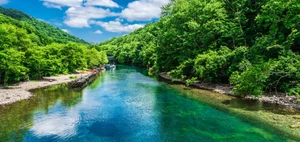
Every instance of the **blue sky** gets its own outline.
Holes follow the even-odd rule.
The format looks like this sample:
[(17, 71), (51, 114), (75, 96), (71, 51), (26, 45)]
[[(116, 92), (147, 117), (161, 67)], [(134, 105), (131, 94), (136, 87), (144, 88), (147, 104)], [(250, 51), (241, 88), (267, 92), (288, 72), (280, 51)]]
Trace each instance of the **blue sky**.
[(144, 26), (145, 24), (153, 22), (159, 19), (160, 11), (161, 13), (160, 7), (168, 3), (170, 0), (0, 0), (0, 5), (6, 8), (13, 8), (24, 12), (31, 16), (57, 27), (73, 35), (83, 39), (89, 42), (93, 42), (98, 43), (110, 39), (110, 38), (124, 35)]

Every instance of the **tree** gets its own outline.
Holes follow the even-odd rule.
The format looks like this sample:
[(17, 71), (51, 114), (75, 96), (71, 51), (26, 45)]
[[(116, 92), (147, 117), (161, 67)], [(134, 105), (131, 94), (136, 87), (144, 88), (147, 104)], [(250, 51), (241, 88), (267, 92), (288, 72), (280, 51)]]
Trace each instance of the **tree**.
[(6, 49), (0, 52), (0, 62), (2, 63), (0, 66), (0, 70), (1, 77), (3, 74), (3, 82), (4, 86), (6, 86), (8, 82), (17, 81), (21, 81), (19, 80), (27, 78), (26, 75), (26, 74), (28, 70), (26, 67), (22, 66), (22, 62), (24, 59), (24, 54), (23, 52), (19, 52), (14, 49)]

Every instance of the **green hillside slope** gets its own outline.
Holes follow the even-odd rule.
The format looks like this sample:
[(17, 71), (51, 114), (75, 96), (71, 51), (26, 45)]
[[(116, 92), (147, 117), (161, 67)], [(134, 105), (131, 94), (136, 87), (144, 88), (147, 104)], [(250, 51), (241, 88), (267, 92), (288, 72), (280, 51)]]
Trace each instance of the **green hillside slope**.
[(83, 40), (67, 33), (58, 28), (51, 25), (42, 21), (40, 21), (20, 11), (12, 9), (8, 9), (1, 7), (0, 8), (0, 14), (2, 14), (12, 18), (19, 21), (25, 22), (32, 26), (36, 29), (35, 32), (38, 32), (39, 35), (50, 38), (49, 39), (49, 40), (57, 43), (65, 43), (69, 42), (82, 43), (88, 43)]
[(158, 22), (151, 24), (128, 35), (112, 39), (98, 45), (99, 49), (106, 50), (108, 54), (114, 55), (119, 63), (138, 64), (147, 67), (152, 71), (163, 72), (168, 72), (169, 75), (177, 79), (189, 80), (188, 82), (199, 80), (203, 82), (222, 83), (230, 83), (234, 88), (235, 95), (262, 95), (267, 91), (278, 91), (285, 92), (291, 95), (300, 95), (300, 12), (300, 5), (299, 1), (295, 0), (284, 1), (280, 0), (265, 0), (261, 1), (251, 0), (174, 0), (168, 5), (163, 7), (162, 17)]
[[(25, 16), (21, 13), (15, 12), (14, 19), (0, 13), (0, 85), (2, 84), (6, 87), (9, 83), (13, 83), (30, 79), (39, 79), (44, 76), (72, 73), (76, 70), (80, 70), (88, 68), (93, 68), (108, 62), (106, 53), (95, 49), (92, 45), (88, 44), (80, 40), (76, 40), (76, 38), (57, 29), (48, 24), (36, 20), (28, 16)], [(46, 33), (50, 33), (53, 32), (51, 37)]]

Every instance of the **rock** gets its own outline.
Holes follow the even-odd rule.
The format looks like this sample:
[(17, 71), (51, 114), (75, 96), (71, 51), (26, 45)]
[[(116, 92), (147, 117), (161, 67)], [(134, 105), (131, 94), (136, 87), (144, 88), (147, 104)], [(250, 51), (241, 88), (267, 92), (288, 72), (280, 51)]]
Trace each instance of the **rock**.
[(300, 119), (300, 115), (296, 115), (298, 116), (293, 116), (294, 119)]
[(300, 128), (300, 122), (297, 123), (293, 125), (290, 125), (291, 128)]
[(10, 97), (6, 97), (6, 99), (10, 99)]

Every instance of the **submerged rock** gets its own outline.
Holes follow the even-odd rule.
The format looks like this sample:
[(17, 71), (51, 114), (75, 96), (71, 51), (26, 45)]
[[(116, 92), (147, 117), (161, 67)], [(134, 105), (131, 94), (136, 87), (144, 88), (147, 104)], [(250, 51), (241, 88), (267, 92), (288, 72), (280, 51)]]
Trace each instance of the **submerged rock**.
[[(291, 108), (300, 109), (300, 102), (297, 102), (297, 99), (300, 99), (299, 97), (295, 96), (289, 96), (285, 93), (281, 93), (271, 92), (269, 93), (265, 93), (265, 96), (260, 97), (252, 96), (245, 96), (244, 98), (248, 100), (257, 100), (264, 103), (275, 104), (282, 106)], [(233, 91), (232, 90), (232, 86), (224, 84), (215, 84), (196, 82), (198, 83), (193, 83), (189, 85), (190, 87), (207, 90), (215, 92), (222, 94), (238, 97), (239, 96), (235, 96)], [(186, 81), (184, 80), (175, 80), (170, 77), (166, 72), (163, 72), (158, 74), (161, 79), (170, 83), (175, 84), (186, 84)]]
[(300, 119), (300, 115), (296, 115), (298, 116), (293, 116), (294, 119)]
[(300, 122), (299, 122), (295, 124), (290, 126), (292, 128), (300, 128)]

